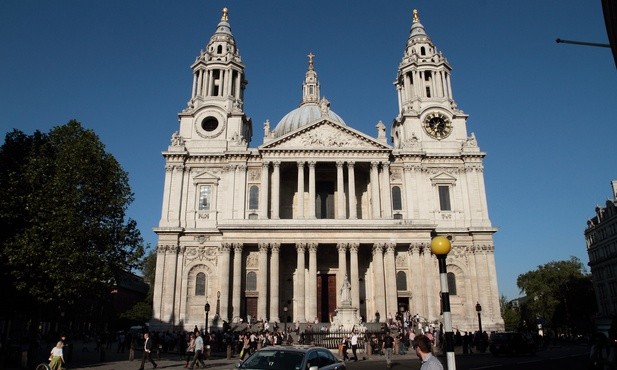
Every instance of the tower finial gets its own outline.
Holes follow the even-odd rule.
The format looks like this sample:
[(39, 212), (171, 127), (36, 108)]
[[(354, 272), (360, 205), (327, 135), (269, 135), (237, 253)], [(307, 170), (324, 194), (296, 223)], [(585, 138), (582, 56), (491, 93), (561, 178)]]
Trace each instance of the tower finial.
[(228, 21), (228, 10), (225, 6), (222, 11), (222, 14), (221, 21), (226, 22)]
[(413, 23), (417, 23), (420, 22), (419, 17), (418, 11), (419, 10), (415, 9), (413, 11)]
[(313, 58), (316, 56), (311, 53), (313, 52), (311, 52), (307, 55), (309, 59), (309, 70), (313, 70), (314, 68), (313, 62)]

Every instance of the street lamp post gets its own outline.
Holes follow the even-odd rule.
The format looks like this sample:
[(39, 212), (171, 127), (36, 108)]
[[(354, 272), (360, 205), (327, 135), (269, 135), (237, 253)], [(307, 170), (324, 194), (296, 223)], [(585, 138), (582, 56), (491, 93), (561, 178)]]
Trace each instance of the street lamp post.
[(210, 305), (207, 301), (204, 308), (205, 309), (206, 317), (205, 328), (206, 334), (209, 330), (208, 325), (208, 318), (210, 309)]
[(451, 243), (449, 239), (443, 236), (436, 236), (431, 241), (431, 252), (436, 255), (438, 262), (440, 278), (441, 300), (445, 334), (445, 347), (447, 359), (447, 366), (449, 370), (455, 370), (456, 368), (454, 352), (454, 340), (452, 326), (447, 275), (446, 258), (451, 249)]
[(479, 302), (478, 302), (475, 307), (477, 312), (478, 318), (479, 328), (479, 332), (482, 333), (482, 327), (481, 314), (482, 308)]

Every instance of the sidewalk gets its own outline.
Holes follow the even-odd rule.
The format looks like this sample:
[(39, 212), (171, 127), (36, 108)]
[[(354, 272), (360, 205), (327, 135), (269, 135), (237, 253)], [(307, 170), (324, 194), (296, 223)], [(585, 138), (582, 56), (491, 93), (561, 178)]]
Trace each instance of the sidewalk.
[[(101, 355), (98, 351), (94, 351), (94, 345), (82, 345), (76, 343), (74, 350), (72, 361), (67, 366), (69, 370), (87, 369), (108, 370), (138, 370), (141, 364), (142, 355), (142, 351), (136, 351), (134, 361), (128, 361), (129, 352), (117, 353), (115, 345), (111, 350), (106, 350), (104, 354), (104, 361), (101, 361)], [(233, 357), (228, 361), (222, 353), (212, 354), (210, 359), (206, 360), (206, 369), (213, 370), (234, 370), (239, 362), (239, 356)], [(156, 354), (152, 354), (158, 366), (157, 369), (173, 369), (184, 370), (184, 356), (173, 353), (161, 353), (160, 359), (157, 359)], [(384, 362), (385, 358), (379, 355), (375, 355), (368, 357), (362, 351), (358, 351), (358, 355), (359, 361)], [(403, 355), (394, 355), (393, 360), (419, 360), (414, 351), (412, 350)], [(462, 356), (461, 348), (457, 346), (455, 354)], [(145, 370), (151, 370), (152, 366), (148, 361), (145, 365)], [(331, 350), (337, 358), (341, 358), (336, 350)], [(470, 356), (490, 354), (487, 352), (478, 354), (476, 353)], [(440, 353), (437, 357), (442, 357)], [(351, 350), (347, 353), (351, 354)]]

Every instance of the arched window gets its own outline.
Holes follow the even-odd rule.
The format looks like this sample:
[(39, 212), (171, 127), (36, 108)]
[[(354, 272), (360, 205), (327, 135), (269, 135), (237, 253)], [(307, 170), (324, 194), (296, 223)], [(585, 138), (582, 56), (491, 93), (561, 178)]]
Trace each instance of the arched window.
[(392, 189), (392, 206), (393, 210), (398, 211), (402, 210), (402, 205), (401, 190), (399, 186), (393, 186)]
[(195, 295), (198, 296), (205, 296), (206, 286), (206, 277), (205, 273), (201, 272), (197, 274), (195, 282)]
[(447, 273), (447, 277), (448, 285), (449, 295), (457, 295), (456, 282), (456, 277), (454, 273), (450, 272)]
[(256, 273), (252, 271), (251, 271), (247, 273), (246, 278), (246, 290), (249, 291), (256, 291), (257, 289), (257, 282)]
[(255, 185), (254, 185), (250, 187), (249, 196), (249, 209), (252, 210), (257, 210), (259, 207), (259, 187)]
[(407, 290), (407, 286), (406, 273), (403, 271), (398, 271), (396, 275), (396, 282), (397, 290), (400, 291), (405, 291)]

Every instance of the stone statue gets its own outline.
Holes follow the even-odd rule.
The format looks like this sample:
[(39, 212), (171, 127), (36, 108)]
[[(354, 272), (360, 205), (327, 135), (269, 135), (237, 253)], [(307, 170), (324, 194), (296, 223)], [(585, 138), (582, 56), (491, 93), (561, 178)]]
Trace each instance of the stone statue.
[(341, 303), (344, 304), (351, 304), (351, 285), (348, 279), (347, 275), (346, 274), (342, 285), (340, 291)]
[(270, 124), (269, 120), (266, 120), (264, 124), (264, 137), (266, 137), (266, 138), (270, 136)]
[(383, 122), (380, 120), (377, 124), (376, 126), (377, 130), (377, 138), (380, 139), (385, 139), (386, 137), (386, 128)]

